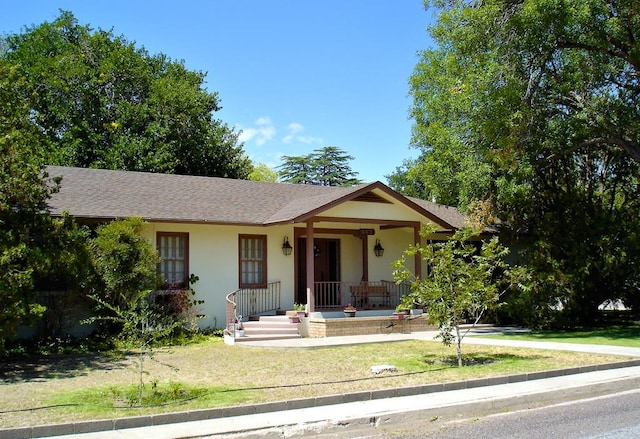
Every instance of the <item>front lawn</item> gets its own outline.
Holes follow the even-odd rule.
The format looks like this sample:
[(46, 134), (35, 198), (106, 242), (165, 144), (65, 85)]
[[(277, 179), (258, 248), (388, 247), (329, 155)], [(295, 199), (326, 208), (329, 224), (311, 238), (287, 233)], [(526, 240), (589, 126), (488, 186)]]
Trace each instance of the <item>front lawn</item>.
[[(0, 427), (26, 426), (86, 419), (107, 418), (264, 402), (377, 389), (462, 380), (615, 361), (620, 361), (621, 357), (515, 348), (465, 345), (463, 351), (467, 367), (455, 367), (455, 351), (453, 347), (447, 348), (436, 342), (412, 341), (361, 345), (309, 350), (282, 350), (250, 349), (225, 345), (220, 338), (210, 338), (201, 343), (156, 351), (153, 360), (145, 358), (143, 370), (144, 391), (154, 406), (136, 407), (135, 396), (140, 378), (139, 357), (134, 355), (122, 357), (102, 355), (50, 356), (27, 359), (5, 360), (0, 364), (0, 376), (4, 380), (0, 386)], [(375, 375), (370, 372), (371, 365), (389, 364), (397, 367), (398, 372)]]

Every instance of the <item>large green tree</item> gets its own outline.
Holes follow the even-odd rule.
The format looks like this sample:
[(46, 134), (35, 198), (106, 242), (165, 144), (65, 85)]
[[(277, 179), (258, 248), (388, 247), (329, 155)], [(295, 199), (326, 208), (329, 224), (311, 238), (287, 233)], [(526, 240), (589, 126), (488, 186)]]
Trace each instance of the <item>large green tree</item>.
[(9, 65), (0, 57), (0, 151), (0, 259), (0, 351), (5, 340), (16, 332), (19, 325), (32, 323), (46, 311), (46, 307), (38, 303), (34, 292), (37, 288), (58, 289), (72, 289), (83, 281), (82, 266), (86, 260), (83, 250), (84, 234), (69, 217), (54, 219), (47, 214), (46, 208), (49, 197), (58, 187), (59, 181), (48, 177), (44, 170), (44, 158), (41, 152), (46, 148), (47, 139), (32, 125), (30, 109), (25, 94), (24, 78), (18, 73), (16, 67)]
[(30, 108), (30, 121), (47, 140), (46, 159), (48, 164), (238, 178), (247, 178), (252, 169), (251, 163), (238, 140), (238, 133), (212, 115), (220, 109), (218, 95), (204, 89), (205, 73), (187, 70), (182, 62), (172, 61), (163, 54), (151, 55), (143, 48), (137, 48), (123, 36), (115, 36), (111, 31), (97, 30), (79, 24), (71, 12), (62, 12), (54, 21), (27, 28), (22, 33), (5, 36), (0, 43), (2, 59), (15, 67), (22, 78)]
[(357, 173), (350, 168), (349, 161), (355, 158), (336, 146), (327, 146), (313, 151), (312, 153), (302, 156), (282, 156), (283, 164), (279, 166), (278, 174), (281, 180), (288, 183), (317, 185), (328, 186), (352, 186), (362, 182), (356, 178)]
[(390, 180), (413, 190), (420, 189), (424, 197), (466, 208), (472, 201), (482, 199), (492, 202), (499, 217), (516, 232), (527, 235), (527, 256), (547, 285), (536, 306), (563, 303), (566, 315), (583, 322), (592, 321), (598, 304), (605, 299), (624, 298), (626, 303), (637, 306), (640, 282), (636, 261), (640, 251), (639, 189), (640, 173), (640, 80), (640, 3), (628, 0), (531, 0), (441, 1), (426, 2), (439, 9), (438, 21), (430, 30), (437, 48), (423, 51), (410, 80), (414, 125), (411, 143), (422, 151), (420, 158), (395, 172)]

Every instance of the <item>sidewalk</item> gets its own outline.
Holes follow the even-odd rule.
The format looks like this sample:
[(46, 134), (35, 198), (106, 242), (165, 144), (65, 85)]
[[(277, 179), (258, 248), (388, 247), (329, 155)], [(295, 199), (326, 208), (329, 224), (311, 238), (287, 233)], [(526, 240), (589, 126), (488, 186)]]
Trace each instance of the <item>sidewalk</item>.
[[(90, 425), (82, 424), (75, 428), (76, 434), (56, 430), (32, 429), (32, 437), (44, 437), (48, 434), (63, 439), (157, 438), (166, 439), (239, 434), (243, 432), (252, 432), (280, 437), (320, 429), (339, 428), (342, 433), (350, 428), (362, 428), (369, 426), (373, 429), (380, 425), (391, 425), (411, 419), (421, 419), (454, 414), (479, 412), (488, 410), (499, 411), (536, 404), (558, 402), (640, 388), (640, 349), (609, 346), (485, 339), (477, 336), (484, 334), (517, 330), (513, 328), (478, 328), (465, 338), (463, 343), (526, 347), (633, 356), (637, 359), (625, 363), (510, 376), (400, 389), (391, 389), (352, 395), (344, 395), (232, 408), (212, 419), (205, 419), (207, 411), (162, 415), (112, 421), (97, 421), (105, 430), (89, 432)], [(281, 349), (311, 349), (339, 345), (415, 339), (432, 340), (436, 332), (422, 333), (334, 337), (319, 339), (307, 339), (243, 342), (242, 346)], [(7, 439), (30, 437), (25, 430), (14, 435), (1, 435)]]

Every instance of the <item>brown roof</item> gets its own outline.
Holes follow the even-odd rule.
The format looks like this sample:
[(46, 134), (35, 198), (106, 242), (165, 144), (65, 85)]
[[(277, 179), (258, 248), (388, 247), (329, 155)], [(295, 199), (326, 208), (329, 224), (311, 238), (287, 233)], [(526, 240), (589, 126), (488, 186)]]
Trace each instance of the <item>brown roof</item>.
[(107, 219), (137, 216), (147, 220), (157, 221), (263, 225), (303, 221), (333, 206), (352, 199), (376, 189), (380, 190), (447, 228), (464, 226), (464, 217), (456, 209), (438, 205), (422, 200), (405, 197), (379, 182), (348, 187), (334, 187), (261, 182), (219, 178), (81, 168), (51, 166), (46, 169), (51, 177), (62, 176), (61, 191), (53, 195), (49, 203), (51, 214), (58, 215), (65, 211), (76, 217)]
[(416, 198), (408, 197), (409, 199), (443, 220), (455, 228), (462, 228), (468, 225), (467, 221), (467, 217), (456, 208), (431, 202)]

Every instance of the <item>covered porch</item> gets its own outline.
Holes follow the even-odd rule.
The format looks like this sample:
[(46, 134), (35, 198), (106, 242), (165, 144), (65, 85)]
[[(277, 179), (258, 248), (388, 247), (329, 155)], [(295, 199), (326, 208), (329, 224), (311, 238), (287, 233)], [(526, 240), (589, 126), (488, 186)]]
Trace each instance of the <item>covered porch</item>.
[(392, 281), (388, 280), (381, 280), (377, 281), (343, 282), (314, 282), (314, 295), (315, 311), (329, 311), (342, 310), (345, 306), (350, 305), (355, 307), (359, 310), (393, 310), (400, 304), (401, 298), (409, 292), (409, 286), (405, 284), (399, 285)]
[[(296, 255), (295, 272), (295, 302), (306, 304), (308, 312), (341, 310), (350, 304), (360, 310), (392, 310), (396, 308), (404, 295), (410, 291), (408, 285), (398, 285), (392, 279), (392, 270), (391, 263), (402, 256), (402, 252), (411, 245), (419, 242), (421, 222), (347, 218), (329, 218), (315, 217), (303, 227), (295, 227), (294, 234)], [(413, 262), (415, 276), (421, 276), (421, 262), (418, 255)], [(330, 223), (326, 228), (322, 222)]]

